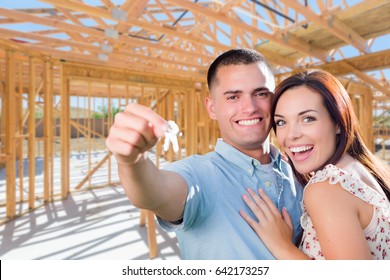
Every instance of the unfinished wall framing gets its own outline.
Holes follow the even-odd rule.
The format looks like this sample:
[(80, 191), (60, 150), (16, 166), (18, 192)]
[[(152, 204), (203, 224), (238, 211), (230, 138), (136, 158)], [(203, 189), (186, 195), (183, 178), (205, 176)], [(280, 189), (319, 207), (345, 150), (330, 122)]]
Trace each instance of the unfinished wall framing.
[[(161, 160), (173, 161), (192, 154), (203, 154), (213, 149), (219, 134), (216, 122), (209, 119), (204, 104), (204, 100), (208, 93), (205, 82), (140, 72), (130, 69), (121, 69), (60, 61), (3, 41), (0, 45), (0, 98), (1, 103), (0, 152), (0, 163), (5, 174), (5, 182), (0, 193), (0, 221), (5, 221), (56, 199), (64, 199), (71, 192), (92, 188), (118, 185), (119, 181), (112, 156), (107, 150), (104, 143), (116, 112), (121, 111), (132, 101), (149, 106), (168, 120), (174, 120), (182, 130), (179, 139), (181, 151), (177, 156), (171, 150), (163, 153), (161, 141), (153, 151), (157, 167)], [(350, 95), (366, 141), (373, 150), (377, 135), (381, 136), (379, 128), (373, 134), (373, 94), (368, 86), (353, 81), (340, 78)], [(76, 157), (83, 159), (82, 164), (74, 166), (71, 160)], [(74, 171), (80, 172), (76, 177)]]
[[(128, 103), (137, 102), (151, 107), (165, 118), (173, 120), (178, 123), (181, 129), (179, 140), (181, 153), (175, 155), (171, 150), (163, 153), (161, 141), (152, 152), (158, 166), (160, 160), (171, 161), (196, 153), (206, 153), (212, 149), (218, 135), (217, 125), (209, 119), (203, 103), (204, 99), (208, 93), (204, 82), (147, 75), (128, 70), (113, 69), (63, 62), (10, 44), (1, 46), (0, 51), (1, 108), (0, 157), (3, 171), (6, 175), (0, 198), (0, 220), (4, 222), (54, 200), (67, 198), (68, 193), (92, 188), (119, 185), (119, 180), (116, 172), (114, 158), (105, 148), (105, 139), (112, 124), (115, 113), (123, 110)], [(79, 160), (77, 166), (71, 161), (76, 158)]]

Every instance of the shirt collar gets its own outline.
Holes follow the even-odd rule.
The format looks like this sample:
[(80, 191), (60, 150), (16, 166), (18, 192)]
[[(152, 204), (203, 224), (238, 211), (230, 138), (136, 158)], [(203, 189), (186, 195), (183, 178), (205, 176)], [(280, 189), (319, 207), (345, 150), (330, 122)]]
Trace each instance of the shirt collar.
[[(215, 152), (222, 156), (223, 158), (237, 166), (242, 169), (245, 173), (249, 173), (252, 176), (256, 168), (260, 168), (261, 164), (258, 160), (244, 154), (237, 149), (223, 141), (220, 137), (217, 141), (215, 148)], [(281, 171), (281, 154), (275, 146), (271, 144), (270, 147), (270, 151), (271, 161), (274, 167)]]

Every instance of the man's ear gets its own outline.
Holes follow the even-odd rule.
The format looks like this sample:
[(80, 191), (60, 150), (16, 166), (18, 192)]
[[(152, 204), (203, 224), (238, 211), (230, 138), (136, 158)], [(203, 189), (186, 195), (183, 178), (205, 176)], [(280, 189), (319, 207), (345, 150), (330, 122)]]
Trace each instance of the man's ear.
[(216, 120), (216, 116), (214, 107), (213, 100), (209, 95), (208, 97), (206, 97), (205, 101), (205, 105), (208, 112), (210, 118), (214, 120)]

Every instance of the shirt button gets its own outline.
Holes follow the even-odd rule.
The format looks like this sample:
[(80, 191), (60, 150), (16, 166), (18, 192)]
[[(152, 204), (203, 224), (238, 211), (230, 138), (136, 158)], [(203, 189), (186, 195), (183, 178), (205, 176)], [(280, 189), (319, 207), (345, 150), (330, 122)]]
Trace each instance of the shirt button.
[(252, 173), (252, 169), (248, 169), (248, 173)]
[(270, 187), (271, 186), (271, 182), (267, 181), (266, 180), (265, 185), (266, 187)]

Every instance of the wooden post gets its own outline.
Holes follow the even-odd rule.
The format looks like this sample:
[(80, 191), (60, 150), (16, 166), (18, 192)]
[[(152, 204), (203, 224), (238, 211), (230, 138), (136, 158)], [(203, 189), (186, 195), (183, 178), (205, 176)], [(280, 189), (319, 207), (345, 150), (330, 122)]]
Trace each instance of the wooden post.
[[(108, 127), (111, 127), (112, 125), (112, 121), (111, 112), (112, 108), (111, 99), (111, 85), (109, 82), (108, 87), (108, 104), (107, 108), (108, 112)], [(111, 170), (112, 172), (111, 163), (111, 156), (109, 156), (108, 161), (108, 185), (111, 185)]]
[(195, 108), (194, 103), (196, 102), (195, 93), (195, 89), (191, 89), (186, 93), (185, 98), (185, 102), (186, 110), (185, 115), (186, 147), (186, 156), (197, 153), (197, 136), (196, 132), (197, 118), (195, 115)]
[(365, 140), (367, 145), (372, 152), (375, 153), (375, 149), (373, 131), (373, 93), (370, 89), (370, 92), (369, 92), (363, 96), (362, 105), (362, 114), (364, 117), (363, 124), (365, 132)]
[[(87, 122), (87, 132), (88, 130), (87, 137), (87, 143), (88, 161), (88, 174), (92, 167), (91, 166), (91, 113), (90, 115), (91, 107), (91, 81), (88, 81), (87, 103), (87, 109), (88, 111), (86, 120)], [(88, 188), (92, 187), (91, 186), (91, 176), (89, 176), (88, 179)]]
[[(166, 94), (165, 102), (163, 102), (165, 109), (165, 119), (168, 120), (172, 120), (176, 122), (178, 120), (173, 116), (175, 115), (174, 108), (174, 96), (172, 91), (164, 89), (166, 90), (163, 90), (168, 92), (167, 96)], [(166, 156), (168, 161), (173, 161), (175, 156), (172, 146), (172, 144), (171, 144), (168, 151), (166, 151)], [(158, 90), (158, 95), (162, 94), (159, 91)]]
[(50, 62), (46, 61), (44, 64), (43, 79), (44, 77), (44, 88), (43, 86), (44, 94), (44, 201), (48, 203), (51, 199), (52, 191), (52, 169), (53, 165), (52, 152), (52, 145), (53, 141), (52, 132), (53, 123), (52, 119), (53, 113), (53, 99), (51, 83), (51, 79)]
[[(5, 82), (0, 82), (0, 104), (1, 108), (0, 109), (2, 113), (1, 115), (0, 113), (0, 141), (3, 145), (0, 145), (0, 167), (5, 167), (6, 156), (5, 151), (5, 130), (6, 132), (5, 124), (6, 124), (4, 115), (6, 106), (6, 72), (7, 70), (6, 65), (0, 63), (0, 80)], [(3, 75), (4, 72), (4, 77)]]
[(208, 113), (205, 106), (205, 99), (208, 93), (207, 94), (207, 90), (205, 87), (205, 83), (201, 83), (201, 87), (197, 93), (198, 107), (198, 116), (200, 124), (199, 134), (200, 144), (200, 148), (199, 153), (204, 154), (210, 151), (209, 145), (210, 137), (210, 119), (208, 115)]
[(65, 198), (69, 195), (70, 188), (69, 183), (70, 185), (70, 171), (69, 166), (70, 162), (69, 158), (70, 154), (70, 103), (69, 84), (69, 80), (63, 78), (63, 69), (62, 64), (60, 67), (61, 79), (60, 83), (61, 87), (61, 126), (60, 130), (61, 140), (61, 197)]
[(156, 233), (155, 220), (154, 221), (155, 216), (153, 212), (149, 211), (147, 211), (147, 221), (148, 231), (147, 229), (148, 237), (149, 253), (149, 257), (152, 259), (156, 257), (158, 254), (158, 250), (156, 237)]
[(18, 61), (17, 65), (19, 66), (17, 71), (18, 75), (18, 94), (16, 95), (17, 121), (17, 133), (18, 137), (15, 139), (17, 152), (17, 156), (19, 169), (19, 201), (22, 202), (24, 201), (24, 166), (23, 143), (25, 137), (23, 131), (23, 68), (22, 61)]
[(16, 213), (16, 186), (15, 182), (16, 174), (16, 160), (15, 143), (16, 121), (16, 112), (15, 73), (15, 54), (11, 51), (6, 51), (6, 83), (5, 102), (6, 106), (4, 107), (5, 111), (4, 113), (6, 126), (5, 127), (5, 141), (6, 163), (6, 216), (10, 218), (14, 217)]
[(30, 88), (29, 86), (28, 108), (29, 112), (28, 125), (29, 136), (28, 137), (28, 146), (29, 172), (29, 176), (28, 199), (29, 209), (33, 209), (35, 205), (35, 178), (36, 174), (35, 163), (35, 147), (36, 143), (35, 132), (36, 128), (35, 121), (35, 87), (36, 87), (35, 72), (34, 59), (30, 57), (29, 60), (29, 82)]

